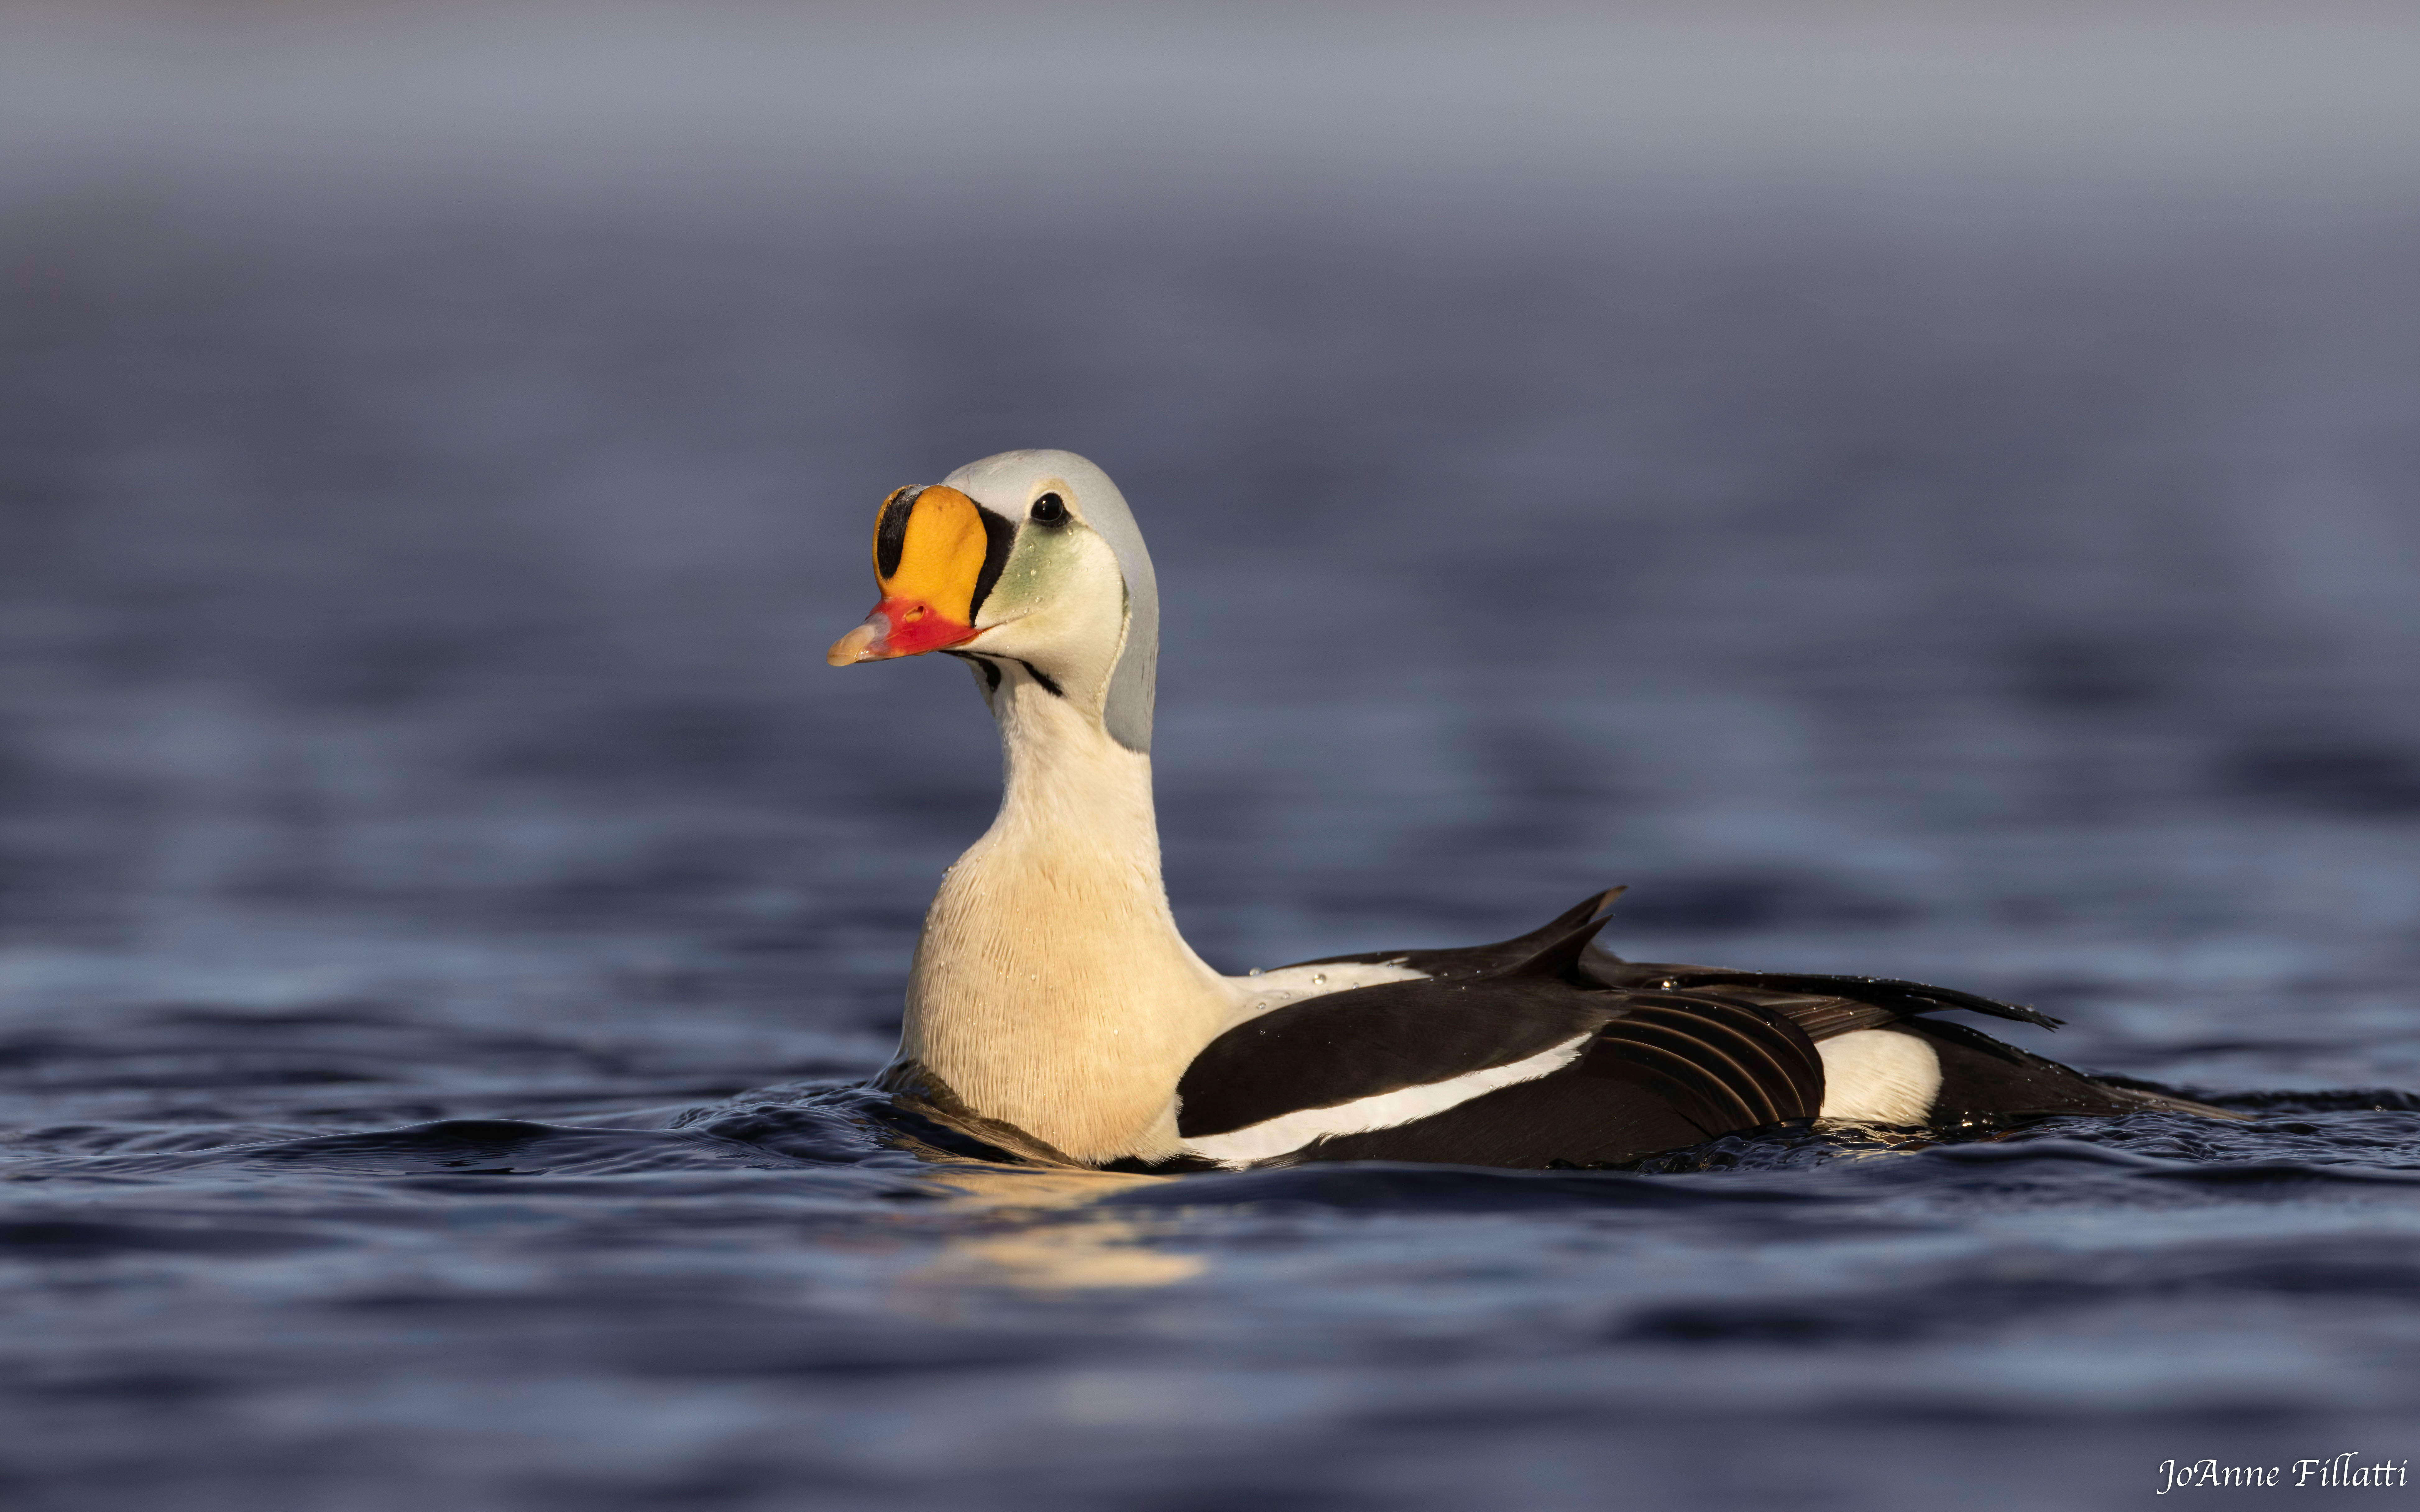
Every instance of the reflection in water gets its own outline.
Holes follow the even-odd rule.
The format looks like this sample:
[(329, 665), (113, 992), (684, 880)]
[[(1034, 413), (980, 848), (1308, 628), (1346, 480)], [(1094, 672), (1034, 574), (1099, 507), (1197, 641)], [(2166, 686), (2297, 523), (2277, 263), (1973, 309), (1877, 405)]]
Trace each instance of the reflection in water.
[(1046, 1290), (1161, 1287), (1198, 1277), (1208, 1268), (1208, 1257), (1145, 1247), (1171, 1235), (1167, 1223), (1150, 1225), (1121, 1215), (1063, 1216), (1120, 1192), (1166, 1184), (1176, 1178), (1067, 1170), (987, 1169), (960, 1165), (932, 1176), (931, 1182), (961, 1194), (949, 1206), (995, 1214), (1010, 1227), (950, 1237), (929, 1266), (903, 1279), (909, 1285), (992, 1285)]
[(1210, 1261), (1202, 1255), (1168, 1253), (1141, 1247), (1148, 1237), (1167, 1237), (1164, 1226), (1155, 1236), (1131, 1220), (1100, 1219), (1076, 1224), (1031, 1227), (1011, 1233), (950, 1240), (928, 1271), (908, 1278), (911, 1284), (1001, 1285), (1048, 1291), (1101, 1288), (1156, 1288), (1193, 1279), (1204, 1273)]

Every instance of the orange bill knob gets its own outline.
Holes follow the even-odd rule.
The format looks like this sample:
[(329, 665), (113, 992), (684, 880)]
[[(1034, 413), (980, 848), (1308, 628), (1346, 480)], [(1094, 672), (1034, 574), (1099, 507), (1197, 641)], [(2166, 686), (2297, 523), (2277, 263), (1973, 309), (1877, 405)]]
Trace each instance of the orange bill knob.
[(988, 516), (967, 494), (944, 486), (898, 489), (886, 500), (878, 517), (874, 544), (874, 563), (883, 598), (867, 619), (830, 648), (827, 663), (836, 666), (917, 655), (962, 643), (981, 633), (971, 623), (977, 607), (995, 580), (1014, 532), (1010, 523)]

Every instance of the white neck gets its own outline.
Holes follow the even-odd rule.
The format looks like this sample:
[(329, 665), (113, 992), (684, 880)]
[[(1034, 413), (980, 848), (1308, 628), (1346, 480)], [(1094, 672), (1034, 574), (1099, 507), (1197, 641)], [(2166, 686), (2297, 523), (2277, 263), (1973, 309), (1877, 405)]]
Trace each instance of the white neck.
[(1234, 992), (1190, 949), (1175, 928), (1162, 881), (1148, 756), (1120, 747), (1091, 716), (1010, 664), (991, 699), (1006, 757), (1004, 801), (992, 825), (947, 873), (927, 915), (909, 979), (901, 1053), (928, 1068), (974, 1112), (1013, 1124), (1083, 1163), (1165, 1156), (1177, 1150), (1173, 1093), (1186, 1066), (1228, 1023)]

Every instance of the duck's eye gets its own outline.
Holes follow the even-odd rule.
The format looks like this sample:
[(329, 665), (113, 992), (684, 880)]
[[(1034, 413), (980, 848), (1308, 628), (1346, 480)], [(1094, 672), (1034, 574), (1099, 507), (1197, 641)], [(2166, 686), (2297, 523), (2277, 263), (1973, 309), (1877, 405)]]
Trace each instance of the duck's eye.
[(1062, 523), (1068, 517), (1063, 500), (1056, 492), (1049, 492), (1042, 495), (1032, 502), (1029, 512), (1029, 519), (1049, 526)]

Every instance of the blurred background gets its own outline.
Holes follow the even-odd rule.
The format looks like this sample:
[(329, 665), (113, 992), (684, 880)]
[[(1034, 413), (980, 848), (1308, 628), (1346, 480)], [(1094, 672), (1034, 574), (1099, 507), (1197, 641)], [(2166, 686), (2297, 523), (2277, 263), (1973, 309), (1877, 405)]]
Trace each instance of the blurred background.
[[(2142, 1505), (2162, 1458), (2390, 1450), (2414, 1419), (2413, 1101), (2420, 1067), (2420, 13), (2407, 4), (1040, 5), (11, 0), (0, 8), (0, 1158), (5, 1496), (39, 1512), (269, 1506), (369, 1512), (1022, 1505), (1167, 1512), (1640, 1505), (1892, 1508)], [(1001, 1171), (1002, 1208), (937, 1201), (790, 1081), (861, 1076), (887, 1057), (923, 903), (997, 802), (995, 736), (964, 669), (940, 658), (833, 672), (821, 655), (874, 601), (867, 543), (884, 493), (1022, 445), (1081, 450), (1120, 480), (1152, 544), (1165, 608), (1156, 760), (1171, 892), (1188, 934), (1222, 968), (1514, 933), (1606, 884), (1633, 885), (1606, 938), (1629, 957), (1919, 977), (2041, 1005), (2071, 1026), (2009, 1036), (2079, 1064), (2256, 1097), (2263, 1122), (2071, 1121), (1999, 1143), (1880, 1156), (1852, 1141), (1726, 1142), (1697, 1178), (1318, 1171), (1200, 1179), (1055, 1213)]]
[[(1222, 967), (1515, 932), (1609, 882), (1635, 887), (1612, 934), (1625, 954), (1944, 977), (2080, 1016), (2070, 1057), (2216, 1085), (2366, 1085), (2420, 1074), (2408, 1015), (2420, 879), (2420, 24), (2404, 6), (1103, 6), (14, 3), (0, 34), (0, 1011), (22, 1030), (119, 1042), (346, 1004), (388, 1004), (396, 1034), (460, 1032), (527, 1028), (534, 1057), (619, 1055), (682, 1092), (878, 1060), (924, 899), (996, 801), (997, 748), (962, 669), (939, 662), (830, 672), (819, 652), (872, 602), (865, 544), (882, 494), (1009, 446), (1078, 448), (1120, 479), (1151, 539), (1168, 608), (1157, 759), (1171, 893), (1198, 946)], [(542, 1067), (496, 1091), (526, 1112)]]

